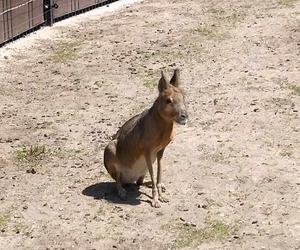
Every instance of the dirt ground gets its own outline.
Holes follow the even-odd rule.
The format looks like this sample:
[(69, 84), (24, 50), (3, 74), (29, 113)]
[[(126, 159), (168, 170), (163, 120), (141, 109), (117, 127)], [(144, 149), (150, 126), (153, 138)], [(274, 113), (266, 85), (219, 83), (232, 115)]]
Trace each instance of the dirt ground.
[[(300, 119), (300, 1), (287, 0), (255, 1), (146, 0), (106, 14), (92, 15), (84, 14), (40, 31), (0, 49), (0, 120), (0, 249), (273, 249), (300, 249)], [(125, 202), (116, 197), (114, 186), (103, 165), (103, 149), (120, 125), (133, 115), (150, 106), (158, 93), (156, 86), (160, 75), (160, 69), (164, 68), (170, 73), (176, 67), (180, 68), (188, 105), (190, 120), (187, 126), (177, 126), (177, 135), (165, 153), (163, 178), (167, 188), (166, 195), (170, 200), (157, 209), (150, 206), (151, 189), (146, 185), (139, 189), (134, 185), (128, 186), (129, 196)]]

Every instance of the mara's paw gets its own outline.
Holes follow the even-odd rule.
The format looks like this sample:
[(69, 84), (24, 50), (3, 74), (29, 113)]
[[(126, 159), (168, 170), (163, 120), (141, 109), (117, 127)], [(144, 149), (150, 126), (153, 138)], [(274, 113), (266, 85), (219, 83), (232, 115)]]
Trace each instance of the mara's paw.
[(151, 206), (157, 208), (161, 207), (160, 203), (158, 199), (152, 199), (151, 205), (153, 205)]
[(166, 190), (166, 188), (164, 184), (163, 183), (159, 183), (158, 185), (157, 183), (157, 188), (159, 189), (163, 192), (167, 191)]
[(163, 202), (164, 203), (168, 203), (169, 201), (169, 199), (161, 195), (159, 197), (159, 201)]

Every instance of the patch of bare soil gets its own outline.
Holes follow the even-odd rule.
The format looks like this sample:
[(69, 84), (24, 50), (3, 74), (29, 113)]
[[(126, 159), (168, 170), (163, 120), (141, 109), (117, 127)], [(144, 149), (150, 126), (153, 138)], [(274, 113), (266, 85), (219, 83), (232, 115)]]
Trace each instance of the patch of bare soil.
[[(0, 191), (0, 249), (247, 249), (300, 249), (300, 215), (299, 211), (300, 165), (300, 81), (299, 76), (300, 54), (300, 2), (291, 0), (253, 1), (206, 1), (202, 0), (152, 1), (147, 0), (111, 13), (86, 18), (82, 15), (78, 23), (65, 25), (61, 24), (47, 29), (48, 36), (34, 35), (0, 49), (7, 56), (0, 58)], [(170, 71), (176, 67), (182, 68), (182, 79), (188, 102), (190, 121), (186, 127), (178, 126), (175, 139), (165, 152), (165, 166), (163, 178), (167, 188), (166, 194), (171, 201), (157, 210), (150, 205), (151, 188), (144, 186), (139, 189), (134, 185), (128, 187), (129, 199), (122, 202), (116, 195), (113, 183), (103, 167), (103, 149), (120, 125), (133, 115), (150, 106), (157, 95), (156, 86), (162, 67)]]

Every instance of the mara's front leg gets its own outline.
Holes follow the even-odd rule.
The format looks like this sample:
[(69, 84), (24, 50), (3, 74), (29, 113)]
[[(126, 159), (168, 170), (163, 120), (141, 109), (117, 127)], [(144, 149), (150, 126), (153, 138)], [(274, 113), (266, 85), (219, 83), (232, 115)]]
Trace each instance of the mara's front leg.
[(166, 191), (165, 190), (165, 187), (163, 183), (162, 182), (162, 159), (164, 151), (165, 148), (164, 148), (158, 152), (157, 155), (157, 187), (159, 199), (162, 202), (168, 202), (168, 199), (164, 197), (163, 198), (162, 192)]
[(149, 172), (151, 178), (152, 186), (152, 200), (151, 205), (154, 207), (158, 208), (160, 207), (160, 203), (158, 199), (159, 198), (158, 193), (156, 182), (155, 178), (154, 178), (152, 162), (151, 161), (151, 156), (150, 152), (147, 152), (145, 158), (146, 156), (146, 161)]

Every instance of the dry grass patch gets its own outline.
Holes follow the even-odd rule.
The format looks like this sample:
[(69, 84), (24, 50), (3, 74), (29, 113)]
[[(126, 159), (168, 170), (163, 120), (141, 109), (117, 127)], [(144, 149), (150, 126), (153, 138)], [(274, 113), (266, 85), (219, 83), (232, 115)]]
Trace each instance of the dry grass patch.
[(78, 52), (80, 48), (80, 43), (78, 42), (70, 42), (60, 41), (55, 47), (52, 55), (51, 58), (54, 62), (66, 63), (67, 62), (76, 59)]

